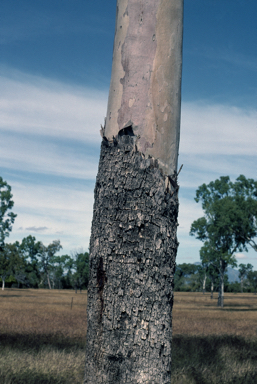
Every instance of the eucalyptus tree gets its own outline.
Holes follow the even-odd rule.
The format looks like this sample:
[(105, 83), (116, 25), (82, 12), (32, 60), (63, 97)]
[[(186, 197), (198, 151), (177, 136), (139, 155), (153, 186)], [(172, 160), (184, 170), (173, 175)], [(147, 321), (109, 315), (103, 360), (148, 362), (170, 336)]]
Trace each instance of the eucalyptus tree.
[(55, 263), (55, 255), (62, 247), (60, 243), (60, 240), (55, 240), (47, 246), (46, 246), (42, 243), (40, 243), (40, 248), (38, 254), (39, 260), (39, 264), (42, 271), (44, 277), (46, 277), (49, 289), (52, 289), (50, 278), (50, 272), (51, 272), (53, 268), (53, 264)]
[[(211, 279), (214, 284), (215, 276), (215, 271), (218, 271), (219, 279), (219, 287), (218, 306), (223, 307), (224, 303), (224, 292), (225, 274), (228, 266), (235, 267), (237, 266), (237, 262), (235, 257), (233, 253), (228, 252), (223, 252), (219, 249), (217, 249), (216, 245), (211, 241), (205, 241), (204, 245), (200, 248), (200, 257), (203, 264), (210, 266)], [(213, 298), (213, 290), (210, 297)]]
[(8, 277), (12, 275), (14, 266), (17, 258), (17, 247), (13, 244), (6, 244), (6, 242), (2, 248), (1, 247), (0, 254), (0, 277), (2, 281), (2, 290), (6, 289), (5, 288), (5, 282)]
[(254, 266), (249, 263), (247, 265), (242, 263), (240, 264), (239, 265), (239, 270), (238, 268), (239, 274), (239, 275), (241, 286), (241, 293), (243, 292), (244, 280), (248, 275), (251, 270), (252, 272), (253, 267)]
[(51, 275), (52, 273), (52, 279), (55, 286), (55, 282), (57, 283), (58, 287), (58, 289), (62, 288), (62, 283), (64, 283), (65, 279), (65, 273), (68, 268), (69, 268), (69, 264), (71, 259), (70, 256), (66, 255), (61, 255), (63, 256), (53, 256), (51, 264), (52, 264), (52, 270)]
[(233, 184), (228, 176), (223, 176), (207, 185), (203, 184), (197, 189), (195, 202), (202, 202), (202, 208), (204, 212), (204, 216), (194, 221), (191, 226), (190, 234), (196, 236), (196, 238), (204, 242), (200, 254), (202, 261), (212, 264), (219, 270), (220, 283), (218, 303), (218, 306), (223, 306), (224, 296), (224, 275), (228, 265), (236, 266), (235, 251), (247, 251), (249, 246), (256, 248), (255, 238), (257, 235), (257, 182), (252, 179), (246, 179), (244, 175), (240, 175)]
[(117, 0), (117, 7), (112, 72), (106, 120), (101, 130), (102, 140), (99, 168), (95, 188), (95, 198), (90, 245), (90, 274), (88, 292), (88, 321), (85, 384), (109, 383), (154, 383), (171, 384), (171, 316), (173, 300), (173, 277), (178, 243), (176, 233), (177, 227), (178, 199), (177, 168), (179, 139), (182, 48), (183, 0)]
[(23, 239), (19, 246), (19, 251), (26, 264), (25, 271), (28, 281), (29, 286), (35, 287), (39, 287), (38, 286), (40, 282), (40, 274), (39, 255), (41, 248), (42, 243), (35, 240), (37, 239), (33, 236), (29, 235)]
[(79, 251), (81, 252), (76, 252), (74, 256), (74, 272), (72, 276), (72, 283), (75, 289), (75, 290), (77, 294), (77, 289), (79, 289), (81, 294), (82, 287), (87, 288), (88, 284), (89, 272), (89, 256), (88, 252)]
[(206, 270), (207, 272), (207, 277), (208, 277), (210, 281), (211, 299), (213, 299), (213, 296), (214, 288), (217, 284), (218, 287), (219, 275), (219, 270), (218, 266), (212, 265), (214, 264), (209, 263)]
[(202, 293), (205, 294), (206, 290), (207, 271), (207, 265), (203, 264), (197, 266), (197, 276), (202, 287)]
[(12, 254), (11, 250), (9, 246), (5, 244), (5, 238), (8, 237), (12, 229), (12, 225), (14, 222), (17, 215), (12, 212), (12, 210), (14, 203), (12, 199), (13, 196), (11, 192), (11, 186), (5, 181), (0, 176), (0, 238), (0, 276), (2, 280), (2, 290), (5, 286), (5, 281), (6, 277), (10, 274), (11, 268), (11, 264)]
[(174, 277), (174, 287), (175, 291), (182, 291), (195, 290), (196, 286), (195, 288), (196, 273), (199, 267), (195, 264), (185, 263), (181, 264), (176, 265), (176, 267)]
[(5, 238), (8, 237), (12, 229), (12, 225), (14, 222), (17, 215), (12, 212), (12, 207), (13, 209), (14, 202), (12, 199), (13, 196), (11, 192), (11, 186), (6, 183), (8, 182), (4, 181), (3, 180), (1, 176), (0, 179), (0, 204), (1, 202), (0, 211), (0, 249), (3, 248)]
[(252, 271), (252, 270), (248, 272), (247, 277), (250, 283), (254, 289), (255, 294), (256, 294), (257, 288), (257, 271)]

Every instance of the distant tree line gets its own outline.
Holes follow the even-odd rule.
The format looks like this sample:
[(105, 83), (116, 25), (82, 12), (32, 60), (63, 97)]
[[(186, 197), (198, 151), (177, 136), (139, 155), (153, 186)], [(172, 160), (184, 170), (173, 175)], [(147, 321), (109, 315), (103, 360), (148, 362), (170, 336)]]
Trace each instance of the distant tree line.
[[(174, 278), (174, 290), (182, 292), (203, 292), (203, 294), (209, 291), (213, 299), (213, 292), (219, 292), (219, 271), (211, 266), (211, 268), (205, 267), (207, 266), (188, 263), (185, 263), (176, 265), (176, 270)], [(253, 271), (253, 266), (250, 264), (240, 264), (238, 269), (240, 282), (229, 282), (227, 273), (224, 274), (224, 291), (237, 293), (242, 292), (254, 292), (256, 295), (257, 287), (257, 271)]]
[(27, 288), (69, 289), (81, 290), (87, 288), (89, 271), (89, 256), (88, 252), (76, 251), (69, 255), (65, 255), (57, 256), (56, 254), (62, 247), (59, 240), (55, 240), (47, 246), (40, 242), (31, 235), (23, 239), (21, 243), (17, 241), (12, 244), (5, 243), (0, 252), (0, 278), (2, 282), (2, 290), (6, 286), (10, 287)]
[(11, 244), (5, 241), (12, 229), (12, 225), (17, 215), (12, 212), (14, 203), (12, 199), (11, 188), (0, 176), (0, 280), (2, 283), (2, 290), (7, 286), (15, 286), (19, 287), (59, 289), (64, 288), (73, 288), (77, 291), (87, 287), (88, 283), (89, 267), (89, 252), (77, 251), (70, 255), (65, 255), (59, 256), (55, 255), (63, 248), (59, 240), (55, 240), (47, 246), (37, 240), (31, 235), (25, 238), (20, 242), (16, 241), (15, 243)]
[[(215, 291), (219, 291), (218, 305), (223, 307), (223, 298), (224, 292), (257, 292), (257, 271), (253, 271), (253, 266), (249, 264), (239, 264), (239, 276), (240, 282), (229, 282), (226, 273), (228, 266), (237, 267), (235, 252), (247, 251), (249, 246), (257, 251), (256, 239), (257, 235), (257, 181), (240, 175), (233, 184), (228, 176), (223, 176), (207, 185), (203, 184), (197, 189), (195, 201), (201, 202), (204, 216), (194, 221), (191, 226), (190, 234), (203, 242), (200, 252), (201, 265), (189, 264), (184, 263), (177, 266), (174, 278), (175, 290), (180, 291), (210, 291), (212, 298)], [(56, 255), (62, 248), (59, 240), (55, 240), (47, 246), (37, 240), (31, 235), (23, 239), (20, 244), (17, 240), (14, 244), (6, 243), (5, 239), (9, 236), (14, 222), (17, 215), (12, 212), (14, 203), (12, 199), (11, 188), (0, 176), (0, 278), (3, 290), (5, 285), (21, 287), (58, 289), (65, 288), (73, 288), (77, 291), (87, 287), (89, 275), (89, 252), (77, 251), (70, 255)]]

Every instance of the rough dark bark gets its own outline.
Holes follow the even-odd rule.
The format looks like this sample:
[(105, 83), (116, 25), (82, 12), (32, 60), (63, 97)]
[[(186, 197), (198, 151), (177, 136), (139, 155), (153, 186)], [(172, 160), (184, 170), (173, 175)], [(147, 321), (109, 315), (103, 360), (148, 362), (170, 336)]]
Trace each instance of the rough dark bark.
[(164, 176), (156, 160), (144, 157), (138, 150), (132, 128), (122, 132), (111, 142), (104, 138), (102, 142), (99, 169), (95, 189), (95, 198), (90, 247), (90, 275), (88, 291), (88, 324), (86, 354), (85, 384), (134, 384), (138, 383), (159, 384), (170, 384), (173, 288), (173, 276), (178, 243), (176, 238), (178, 207), (178, 190), (176, 173), (172, 177)]

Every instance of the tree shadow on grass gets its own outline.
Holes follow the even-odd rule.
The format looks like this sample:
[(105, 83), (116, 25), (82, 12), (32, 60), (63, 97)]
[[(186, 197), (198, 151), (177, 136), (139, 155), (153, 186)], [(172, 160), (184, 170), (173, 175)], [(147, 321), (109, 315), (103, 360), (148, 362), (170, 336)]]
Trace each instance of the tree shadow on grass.
[(30, 370), (27, 371), (23, 373), (15, 374), (15, 376), (11, 375), (1, 375), (1, 384), (10, 384), (8, 383), (15, 384), (67, 384), (67, 380), (64, 378), (54, 376), (49, 373), (50, 374), (41, 374), (43, 373), (38, 374), (33, 371), (34, 372), (28, 371)]
[[(51, 363), (51, 357), (53, 352), (61, 352), (61, 362), (65, 364), (66, 358), (70, 359), (82, 351), (82, 356), (85, 345), (85, 340), (78, 338), (70, 338), (60, 333), (48, 334), (18, 334), (2, 333), (0, 336), (0, 356), (1, 360), (0, 369), (0, 384), (77, 384), (81, 382), (73, 376), (74, 371), (71, 368), (70, 373), (60, 371), (53, 372), (51, 368), (56, 368), (56, 362)], [(37, 371), (37, 359), (43, 359), (42, 364), (49, 364), (49, 372), (45, 373)], [(10, 359), (17, 360), (18, 367), (13, 371), (9, 369)], [(28, 354), (32, 359), (32, 367), (25, 364)], [(9, 365), (6, 367), (4, 362), (8, 358)]]
[(6, 347), (20, 351), (24, 351), (31, 352), (35, 353), (42, 349), (42, 347), (52, 347), (57, 350), (64, 351), (68, 353), (75, 350), (85, 349), (85, 341), (81, 338), (72, 338), (68, 337), (61, 333), (38, 334), (36, 333), (21, 334), (17, 333), (0, 333), (0, 344), (1, 348)]
[[(173, 363), (173, 371), (185, 373), (190, 383), (201, 384), (223, 383), (226, 384), (250, 384), (257, 383), (257, 338), (254, 340), (247, 340), (241, 337), (227, 335), (219, 336), (191, 336), (177, 335), (173, 337), (172, 359)], [(240, 369), (240, 367), (248, 365), (248, 370)], [(175, 380), (174, 383), (180, 382)]]

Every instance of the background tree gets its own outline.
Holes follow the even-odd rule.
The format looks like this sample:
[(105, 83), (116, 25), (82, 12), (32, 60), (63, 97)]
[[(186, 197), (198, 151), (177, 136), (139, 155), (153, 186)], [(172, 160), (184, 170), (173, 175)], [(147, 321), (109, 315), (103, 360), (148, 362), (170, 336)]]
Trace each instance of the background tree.
[(89, 273), (89, 256), (88, 252), (76, 252), (75, 254), (74, 261), (73, 265), (75, 270), (72, 277), (72, 281), (74, 288), (77, 294), (77, 289), (81, 291), (84, 286), (85, 289), (88, 285)]
[(95, 190), (95, 198), (90, 245), (90, 274), (88, 290), (88, 318), (85, 384), (155, 382), (167, 384), (171, 381), (171, 317), (173, 298), (173, 278), (178, 243), (176, 237), (178, 206), (177, 164), (179, 143), (182, 45), (183, 0), (150, 0), (146, 1), (130, 0), (118, 0), (113, 57), (112, 73), (106, 120), (101, 132), (103, 138)]
[(38, 287), (40, 280), (40, 269), (38, 255), (41, 249), (41, 243), (35, 240), (37, 239), (33, 236), (30, 235), (25, 238), (22, 241), (19, 247), (19, 250), (26, 263), (25, 267), (25, 271), (28, 281), (29, 286), (34, 287)]
[(63, 288), (63, 285), (67, 285), (67, 282), (65, 282), (65, 278), (64, 276), (67, 269), (67, 264), (69, 269), (71, 258), (71, 257), (67, 255), (63, 255), (61, 256), (54, 256), (52, 259), (52, 267), (53, 279), (56, 280), (56, 283), (59, 289)]
[(14, 266), (17, 261), (17, 248), (15, 244), (5, 244), (1, 247), (0, 252), (0, 276), (2, 280), (2, 290), (6, 289), (5, 288), (5, 282), (7, 278), (8, 277), (12, 275)]
[(235, 242), (245, 250), (248, 251), (247, 246), (251, 246), (256, 252), (257, 250), (256, 238), (257, 234), (257, 182), (253, 179), (247, 179), (244, 175), (240, 175), (236, 180), (235, 183), (230, 183), (229, 195), (233, 201), (233, 210), (234, 222), (231, 228), (234, 234), (235, 238)]
[(211, 299), (213, 299), (213, 296), (214, 288), (220, 284), (218, 284), (219, 280), (219, 270), (217, 266), (214, 265), (216, 264), (209, 263), (207, 267), (207, 274), (208, 278), (210, 281), (210, 287), (211, 295)]
[(0, 200), (1, 204), (0, 211), (0, 247), (3, 247), (5, 238), (8, 237), (12, 229), (12, 225), (14, 222), (17, 215), (12, 212), (11, 211), (13, 207), (14, 203), (12, 199), (11, 188), (7, 183), (8, 182), (4, 181), (0, 176)]
[(197, 265), (197, 275), (199, 280), (202, 287), (202, 293), (205, 294), (206, 290), (207, 271), (207, 265), (203, 264), (199, 265)]
[(177, 291), (192, 291), (197, 290), (197, 287), (195, 287), (195, 280), (193, 277), (197, 271), (197, 265), (188, 263), (182, 263), (184, 264), (180, 264), (176, 265), (176, 270), (174, 276), (174, 289)]
[(257, 182), (252, 179), (247, 179), (241, 174), (233, 184), (228, 176), (221, 177), (208, 185), (204, 184), (197, 189), (195, 201), (202, 202), (202, 207), (204, 212), (204, 216), (193, 222), (191, 226), (190, 234), (196, 236), (196, 238), (204, 242), (204, 249), (201, 251), (211, 258), (211, 262), (215, 264), (219, 263), (220, 283), (220, 289), (218, 303), (219, 306), (223, 306), (224, 294), (224, 274), (228, 265), (235, 265), (234, 253), (237, 251), (247, 251), (247, 246), (255, 247), (255, 238), (257, 234)]
[(223, 252), (215, 247), (210, 241), (206, 241), (200, 250), (200, 257), (201, 261), (205, 264), (213, 267), (213, 274), (215, 270), (218, 271), (219, 277), (219, 287), (218, 306), (223, 307), (224, 301), (224, 294), (225, 274), (228, 266), (235, 267), (237, 266), (237, 262), (234, 255), (227, 252)]
[(248, 275), (248, 274), (253, 268), (253, 267), (250, 263), (246, 264), (248, 265), (240, 263), (242, 264), (239, 264), (239, 275), (241, 286), (241, 294), (243, 291), (244, 280)]
[(18, 284), (18, 288), (19, 288), (21, 284), (25, 286), (30, 286), (28, 277), (28, 273), (27, 269), (28, 265), (27, 261), (24, 255), (21, 251), (19, 242), (17, 241), (13, 244), (9, 245), (12, 249), (12, 274), (16, 280)]
[(254, 290), (254, 291), (256, 295), (257, 285), (257, 271), (249, 271), (247, 275), (247, 277)]
[(50, 273), (52, 270), (53, 265), (55, 261), (54, 257), (55, 255), (62, 247), (59, 240), (55, 240), (47, 246), (44, 246), (41, 242), (40, 247), (38, 254), (40, 266), (44, 276), (46, 277), (49, 289), (52, 289), (50, 278)]

